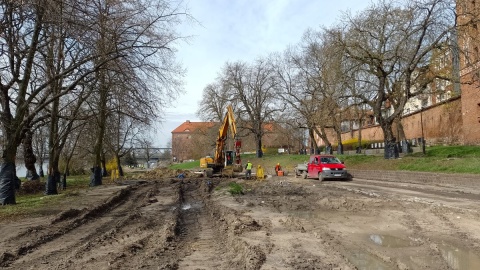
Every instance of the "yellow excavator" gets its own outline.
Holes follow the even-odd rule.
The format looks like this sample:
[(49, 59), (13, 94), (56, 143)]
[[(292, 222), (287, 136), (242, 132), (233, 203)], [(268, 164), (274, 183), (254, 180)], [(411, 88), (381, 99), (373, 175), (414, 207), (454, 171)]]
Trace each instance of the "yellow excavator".
[[(206, 176), (211, 177), (215, 174), (221, 173), (225, 171), (237, 172), (241, 172), (243, 168), (241, 162), (240, 154), (241, 142), (237, 137), (237, 132), (233, 110), (232, 106), (228, 105), (226, 114), (220, 127), (216, 142), (215, 153), (214, 157), (205, 157), (200, 159), (200, 167), (204, 169)], [(234, 140), (234, 146), (235, 150), (225, 150), (225, 147), (228, 136), (228, 130), (230, 129), (231, 136)]]

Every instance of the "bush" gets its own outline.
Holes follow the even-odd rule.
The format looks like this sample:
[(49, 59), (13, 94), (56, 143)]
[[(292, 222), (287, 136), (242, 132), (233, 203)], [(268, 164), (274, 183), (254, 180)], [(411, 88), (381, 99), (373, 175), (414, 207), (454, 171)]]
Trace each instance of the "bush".
[(243, 187), (239, 184), (235, 182), (232, 182), (228, 184), (229, 188), (228, 192), (232, 195), (243, 195)]
[(19, 192), (21, 194), (35, 194), (42, 191), (45, 191), (45, 182), (41, 182), (40, 180), (34, 180), (32, 181), (26, 181), (22, 182)]
[[(358, 138), (354, 138), (350, 139), (343, 141), (342, 142), (344, 149), (344, 151), (356, 150), (359, 144), (358, 142)], [(384, 142), (382, 141), (375, 141), (363, 140), (362, 139), (361, 144), (362, 149), (369, 149), (371, 148), (371, 144), (373, 143)], [(338, 148), (338, 144), (333, 144), (332, 147), (334, 151)]]

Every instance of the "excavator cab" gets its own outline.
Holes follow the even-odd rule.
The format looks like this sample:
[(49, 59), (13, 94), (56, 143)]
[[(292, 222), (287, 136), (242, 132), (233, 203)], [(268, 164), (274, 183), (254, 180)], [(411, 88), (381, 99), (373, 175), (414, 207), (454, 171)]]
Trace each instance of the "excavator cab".
[(225, 151), (225, 166), (229, 166), (234, 164), (235, 156), (235, 152), (233, 151)]

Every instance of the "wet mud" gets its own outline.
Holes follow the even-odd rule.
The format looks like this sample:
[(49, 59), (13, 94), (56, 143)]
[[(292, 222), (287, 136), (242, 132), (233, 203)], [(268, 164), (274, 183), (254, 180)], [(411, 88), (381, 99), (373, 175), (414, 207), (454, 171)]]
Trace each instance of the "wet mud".
[[(354, 179), (350, 181), (328, 181), (308, 180), (291, 177), (273, 177), (263, 181), (232, 179), (188, 177), (184, 179), (163, 178), (130, 182), (123, 186), (108, 185), (92, 188), (58, 211), (40, 218), (25, 218), (12, 222), (0, 222), (0, 229), (4, 232), (0, 240), (0, 267), (7, 269), (463, 269), (480, 269), (480, 238), (479, 191), (465, 187), (443, 187), (402, 182), (390, 183), (365, 179)], [(242, 195), (231, 195), (229, 184), (232, 180), (243, 188)]]

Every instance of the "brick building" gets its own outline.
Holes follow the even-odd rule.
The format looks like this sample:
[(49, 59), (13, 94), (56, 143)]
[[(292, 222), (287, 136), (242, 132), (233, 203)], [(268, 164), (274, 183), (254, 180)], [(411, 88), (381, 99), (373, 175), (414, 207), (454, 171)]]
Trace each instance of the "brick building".
[[(207, 155), (214, 156), (215, 146), (221, 122), (192, 122), (187, 120), (172, 131), (172, 157), (179, 161), (194, 159), (198, 159)], [(293, 145), (290, 133), (278, 124), (274, 123), (266, 123), (263, 125), (264, 133), (262, 140), (263, 147), (268, 148), (281, 148), (287, 145)], [(242, 141), (242, 152), (255, 152), (256, 145), (254, 136), (250, 134), (248, 130), (242, 128), (237, 123), (237, 135)], [(228, 134), (225, 150), (234, 150), (233, 138)]]
[(191, 159), (197, 159), (202, 156), (206, 155), (210, 148), (214, 147), (216, 135), (220, 124), (213, 122), (192, 122), (187, 120), (172, 131), (172, 157), (176, 160), (181, 161)]
[[(445, 50), (437, 51), (433, 55), (433, 65), (437, 71), (443, 69), (452, 71), (453, 79), (458, 78), (458, 83), (437, 79), (429, 86), (431, 94), (412, 99), (406, 105), (402, 120), (405, 136), (409, 140), (418, 141), (422, 136), (422, 129), (426, 144), (444, 144), (480, 145), (480, 29), (480, 3), (476, 0), (457, 0), (458, 28), (456, 35), (458, 51)], [(374, 123), (361, 128), (357, 126), (342, 133), (342, 142), (358, 137), (358, 133), (362, 131), (362, 140), (382, 142), (384, 138), (382, 129), (377, 125), (375, 120), (367, 119)], [(328, 138), (334, 145), (338, 143), (333, 131), (329, 131)], [(318, 137), (314, 138), (319, 146), (324, 145), (323, 141)], [(397, 127), (393, 126), (393, 131), (398, 133)], [(348, 127), (353, 125), (344, 124)]]
[(464, 144), (480, 144), (480, 85), (479, 81), (480, 77), (480, 63), (479, 46), (480, 33), (479, 29), (480, 9), (480, 4), (478, 0), (457, 0), (457, 6), (459, 31), (458, 32), (458, 46), (460, 51), (459, 55), (460, 71), (460, 75), (462, 102), (462, 117)]

